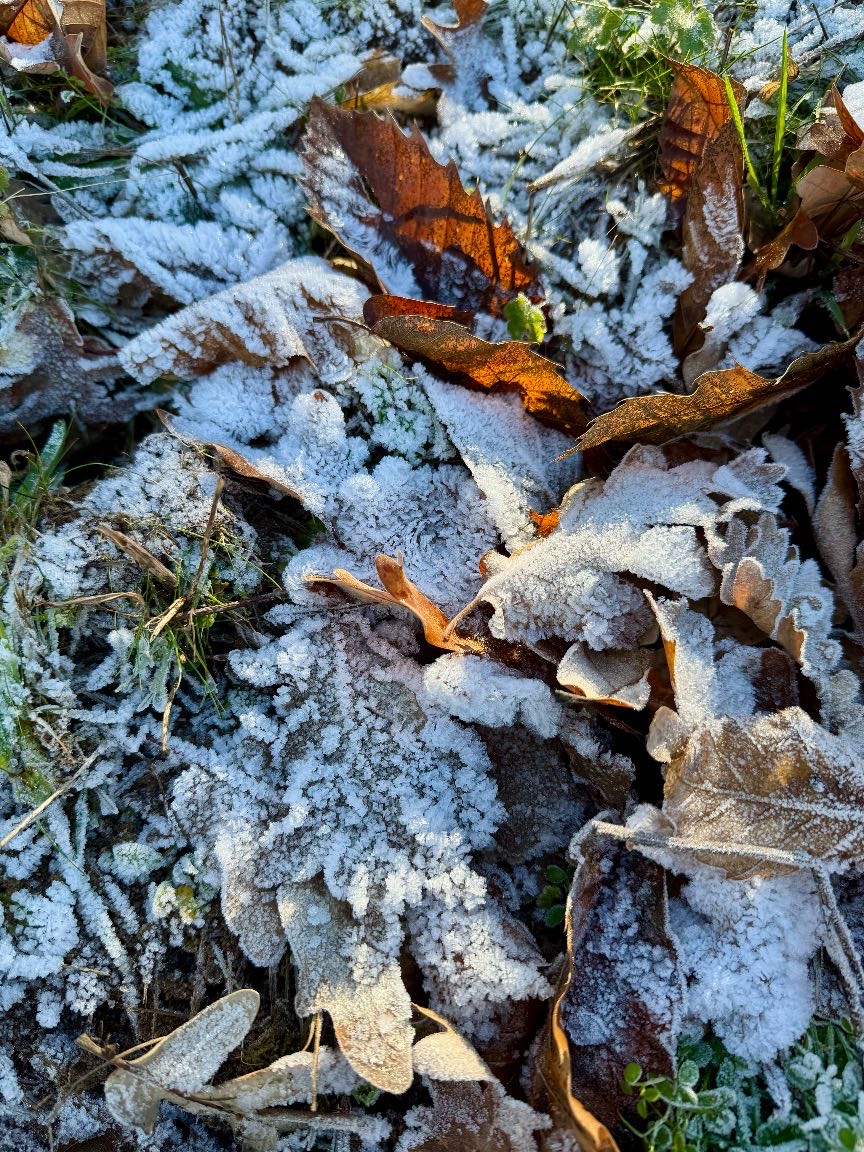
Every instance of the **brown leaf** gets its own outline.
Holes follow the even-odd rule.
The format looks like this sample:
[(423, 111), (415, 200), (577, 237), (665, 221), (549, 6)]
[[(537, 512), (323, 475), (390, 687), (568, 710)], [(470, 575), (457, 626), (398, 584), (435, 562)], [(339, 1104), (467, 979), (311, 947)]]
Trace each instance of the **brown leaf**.
[(701, 347), (704, 337), (698, 327), (705, 317), (707, 305), (714, 291), (734, 279), (744, 252), (743, 228), (744, 222), (744, 206), (741, 177), (743, 166), (743, 156), (735, 125), (729, 119), (707, 145), (698, 168), (691, 178), (683, 227), (682, 263), (694, 278), (679, 298), (673, 324), (673, 341), (676, 350), (681, 357)]
[[(673, 200), (688, 196), (694, 176), (709, 145), (732, 118), (723, 78), (714, 73), (691, 64), (672, 62), (676, 75), (660, 132), (660, 164), (663, 177), (660, 186), (662, 191)], [(740, 107), (746, 91), (737, 81), (732, 81), (733, 91)]]
[[(695, 848), (708, 844), (802, 853), (836, 867), (864, 855), (864, 765), (846, 741), (832, 735), (798, 707), (742, 720), (727, 718), (712, 719), (690, 736), (682, 754), (672, 759), (666, 770), (663, 811), (673, 821), (677, 835), (693, 842)], [(723, 864), (728, 874), (740, 878), (750, 875), (776, 875), (790, 869), (781, 862), (759, 861), (745, 852)], [(716, 866), (718, 858), (705, 858)]]
[(796, 246), (806, 251), (811, 251), (817, 247), (819, 240), (818, 229), (801, 205), (794, 215), (774, 238), (759, 248), (755, 262), (759, 290), (761, 291), (767, 273), (780, 267), (786, 259), (791, 247)]
[(316, 98), (311, 103), (305, 136), (304, 175), (299, 178), (310, 199), (310, 212), (319, 223), (333, 231), (347, 248), (371, 265), (386, 290), (448, 303), (474, 311), (484, 309), (499, 313), (505, 302), (520, 292), (537, 299), (540, 293), (535, 271), (508, 223), (494, 224), (478, 190), (465, 192), (453, 161), (444, 166), (435, 161), (418, 130), (406, 136), (391, 118), (380, 118), (371, 113), (345, 111)]
[(828, 239), (844, 235), (864, 214), (864, 188), (859, 187), (842, 171), (827, 165), (820, 165), (804, 173), (797, 182), (796, 191), (801, 201), (801, 206), (816, 227), (821, 238)]
[(650, 655), (645, 649), (594, 652), (581, 643), (572, 645), (558, 665), (556, 676), (558, 683), (578, 697), (598, 703), (638, 710), (646, 707), (650, 694), (648, 676), (650, 668)]
[(741, 366), (705, 373), (697, 378), (695, 390), (689, 395), (663, 393), (627, 399), (616, 408), (596, 418), (586, 433), (580, 437), (574, 450), (584, 450), (611, 441), (640, 442), (658, 444), (707, 429), (787, 397), (838, 370), (852, 360), (858, 337), (846, 341), (830, 344), (796, 359), (781, 376), (773, 380), (762, 377)]
[(529, 510), (529, 515), (537, 530), (538, 537), (545, 538), (552, 534), (558, 528), (560, 521), (560, 512), (558, 508), (554, 508), (545, 513), (539, 513), (533, 510)]
[[(406, 1152), (536, 1152), (536, 1140), (529, 1130), (542, 1126), (542, 1118), (536, 1115), (525, 1105), (509, 1098), (498, 1082), (449, 1082), (431, 1081), (429, 1087), (433, 1107), (415, 1109), (412, 1115), (412, 1128), (402, 1138), (400, 1145)], [(513, 1112), (519, 1117), (515, 1125), (512, 1121)]]
[(580, 844), (581, 859), (572, 884), (567, 906), (568, 974), (552, 1015), (559, 1028), (558, 1043), (567, 1045), (567, 1053), (555, 1052), (563, 1070), (569, 1064), (569, 1094), (589, 1104), (599, 1123), (615, 1124), (632, 1099), (621, 1090), (621, 1076), (627, 1063), (634, 1060), (651, 1074), (674, 1076), (679, 1009), (684, 993), (676, 946), (669, 930), (665, 872), (660, 866), (617, 845), (610, 845), (591, 835)]
[(458, 636), (455, 631), (446, 637), (445, 632), (449, 622), (445, 613), (428, 599), (405, 575), (402, 559), (379, 554), (375, 560), (377, 573), (385, 590), (380, 590), (362, 582), (344, 569), (336, 569), (331, 577), (317, 576), (308, 578), (307, 583), (317, 590), (325, 591), (329, 588), (335, 588), (364, 603), (396, 605), (406, 608), (422, 623), (425, 641), (435, 647), (451, 651), (484, 651), (479, 641)]
[(860, 147), (864, 142), (864, 133), (847, 107), (836, 85), (832, 85), (830, 92), (842, 130), (854, 148)]
[(395, 316), (424, 316), (438, 320), (449, 320), (469, 328), (473, 318), (472, 313), (458, 309), (454, 306), (437, 303), (432, 301), (416, 300), (388, 294), (378, 294), (370, 297), (364, 302), (363, 313), (366, 323), (371, 327), (383, 320)]
[(529, 345), (516, 341), (491, 343), (474, 336), (463, 326), (449, 321), (420, 316), (392, 316), (373, 324), (372, 332), (395, 345), (408, 355), (426, 360), (434, 366), (462, 376), (478, 387), (490, 391), (517, 391), (520, 395), (526, 411), (547, 424), (575, 434), (585, 428), (586, 420), (583, 396), (567, 382), (553, 363), (533, 351)]
[(97, 531), (112, 543), (142, 569), (150, 573), (157, 582), (170, 589), (176, 588), (178, 580), (177, 574), (173, 572), (134, 539), (104, 523), (100, 523), (95, 526)]
[(6, 38), (13, 43), (33, 46), (50, 38), (53, 60), (39, 59), (30, 66), (25, 62), (17, 61), (18, 71), (48, 73), (60, 69), (82, 81), (84, 87), (104, 104), (108, 103), (113, 95), (113, 86), (95, 73), (104, 69), (107, 63), (105, 0), (67, 0), (62, 4), (55, 0), (27, 0), (16, 8), (14, 17), (5, 29)]
[(827, 482), (818, 502), (813, 520), (813, 529), (818, 547), (836, 583), (837, 590), (842, 597), (858, 632), (864, 636), (864, 544), (859, 543), (856, 513), (856, 501), (859, 494), (845, 445), (837, 444)]

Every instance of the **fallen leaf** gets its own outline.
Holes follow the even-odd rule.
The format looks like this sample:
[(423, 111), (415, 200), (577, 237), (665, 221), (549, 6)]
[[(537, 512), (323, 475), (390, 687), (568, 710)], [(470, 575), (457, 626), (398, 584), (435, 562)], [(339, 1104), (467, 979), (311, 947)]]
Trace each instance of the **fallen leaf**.
[(406, 608), (421, 622), (426, 641), (434, 647), (456, 652), (484, 650), (479, 641), (458, 636), (455, 632), (445, 636), (449, 621), (447, 615), (427, 598), (406, 576), (402, 559), (379, 554), (375, 560), (376, 570), (385, 590), (377, 589), (361, 581), (345, 570), (337, 568), (330, 577), (316, 576), (308, 578), (307, 583), (319, 590), (334, 588), (363, 603), (399, 606)]
[(673, 340), (676, 352), (683, 357), (699, 348), (705, 338), (698, 327), (705, 318), (708, 302), (716, 289), (734, 280), (744, 252), (744, 206), (742, 186), (743, 155), (734, 122), (725, 122), (707, 145), (700, 163), (690, 180), (682, 233), (682, 263), (694, 278), (679, 298), (673, 322)]
[(399, 1094), (409, 1089), (413, 1077), (412, 1052), (411, 1003), (396, 962), (383, 963), (374, 981), (360, 983), (352, 976), (350, 963), (340, 954), (343, 941), (351, 935), (351, 912), (334, 900), (320, 880), (281, 886), (278, 893), (279, 913), (297, 970), (296, 1012), (303, 1018), (325, 1010), (330, 1015), (339, 1048), (359, 1076), (383, 1091)]
[(391, 317), (406, 316), (423, 316), (438, 320), (449, 320), (469, 328), (473, 318), (471, 313), (452, 306), (424, 300), (415, 300), (387, 294), (376, 294), (368, 298), (363, 304), (363, 317), (368, 326), (373, 327), (380, 322)]
[(209, 1006), (160, 1041), (144, 1055), (112, 1071), (105, 1083), (105, 1101), (110, 1114), (120, 1122), (152, 1133), (157, 1118), (160, 1099), (171, 1093), (193, 1093), (209, 1082), (230, 1053), (242, 1042), (255, 1020), (260, 1002), (258, 993), (249, 988), (230, 993)]
[(96, 525), (96, 530), (126, 555), (143, 570), (147, 572), (159, 583), (165, 587), (172, 590), (176, 588), (178, 581), (177, 574), (169, 569), (146, 549), (130, 537), (106, 524), (100, 523)]
[(832, 85), (830, 92), (838, 117), (840, 125), (845, 135), (849, 140), (853, 148), (858, 149), (864, 142), (864, 133), (855, 118), (847, 107), (836, 85)]
[(452, 161), (445, 166), (435, 161), (418, 130), (406, 136), (391, 118), (379, 118), (373, 113), (346, 111), (316, 98), (311, 102), (305, 137), (304, 174), (299, 178), (309, 197), (311, 214), (321, 224), (335, 233), (344, 246), (371, 265), (384, 289), (395, 294), (440, 301), (473, 311), (485, 309), (498, 313), (506, 301), (521, 292), (534, 299), (540, 296), (536, 273), (507, 222), (494, 224), (478, 190), (467, 194)]
[(807, 214), (803, 207), (799, 205), (797, 211), (779, 233), (771, 240), (760, 247), (757, 252), (754, 267), (757, 275), (758, 291), (762, 290), (767, 273), (780, 267), (787, 258), (791, 247), (796, 246), (805, 251), (812, 251), (817, 247), (819, 240), (819, 233), (816, 226)]
[(378, 336), (392, 343), (407, 355), (425, 360), (433, 365), (465, 378), (473, 384), (488, 391), (515, 391), (519, 393), (526, 411), (549, 425), (574, 434), (584, 429), (587, 419), (582, 395), (564, 379), (556, 365), (533, 351), (530, 345), (515, 341), (491, 343), (473, 335), (461, 325), (445, 320), (406, 315), (387, 317), (373, 324), (371, 330)]
[(536, 1152), (537, 1142), (534, 1133), (545, 1126), (545, 1120), (525, 1104), (511, 1098), (497, 1081), (484, 1083), (431, 1081), (429, 1085), (432, 1107), (414, 1109), (411, 1114), (411, 1128), (401, 1137), (400, 1148), (407, 1152)]
[[(17, 55), (0, 45), (0, 57), (19, 71), (45, 74), (62, 70), (82, 81), (84, 87), (104, 104), (109, 103), (113, 93), (112, 84), (95, 74), (107, 67), (107, 45), (105, 0), (65, 0), (64, 4), (56, 0), (25, 0), (16, 9), (13, 17), (2, 32), (10, 43), (33, 47), (50, 40), (50, 58), (43, 53)], [(0, 14), (0, 29), (4, 22)]]
[[(666, 768), (663, 812), (673, 822), (677, 836), (691, 842), (697, 854), (708, 845), (721, 845), (730, 851), (741, 845), (742, 851), (723, 860), (722, 866), (730, 876), (777, 875), (792, 867), (779, 861), (759, 860), (745, 848), (801, 853), (834, 869), (864, 856), (864, 765), (848, 743), (826, 731), (797, 706), (747, 719), (714, 718), (692, 733), (682, 754), (673, 758)], [(706, 862), (719, 867), (717, 858), (705, 854)]]
[(558, 508), (554, 508), (545, 513), (539, 513), (533, 510), (529, 510), (529, 515), (537, 530), (537, 535), (542, 538), (546, 538), (556, 530), (560, 521), (560, 512)]
[[(723, 77), (692, 64), (672, 61), (675, 76), (669, 101), (660, 131), (660, 164), (663, 177), (660, 186), (662, 191), (674, 201), (689, 195), (693, 178), (709, 145), (732, 118)], [(732, 81), (733, 93), (741, 107), (746, 92), (740, 83)]]
[(859, 336), (847, 341), (829, 344), (796, 359), (781, 376), (773, 380), (762, 377), (741, 366), (705, 373), (697, 378), (694, 391), (688, 395), (662, 393), (626, 399), (616, 408), (599, 416), (579, 439), (573, 450), (585, 450), (610, 441), (635, 441), (658, 444), (707, 429), (783, 399), (840, 369), (852, 361)]
[(558, 665), (556, 676), (558, 683), (576, 696), (592, 702), (640, 710), (647, 705), (650, 695), (648, 676), (650, 668), (650, 656), (646, 650), (594, 652), (581, 643), (570, 647)]
[(343, 107), (361, 111), (378, 110), (388, 110), (409, 116), (420, 117), (434, 115), (437, 103), (438, 93), (435, 89), (416, 90), (402, 82), (402, 65), (399, 59), (376, 50), (363, 64), (356, 74), (342, 86), (344, 93), (338, 102)]
[(623, 1092), (620, 1081), (627, 1062), (635, 1061), (654, 1075), (674, 1076), (679, 1014), (684, 992), (676, 945), (669, 929), (665, 871), (656, 863), (592, 835), (578, 842), (578, 864), (567, 903), (567, 975), (552, 1015), (560, 1030), (556, 1042), (567, 1047), (566, 1052), (555, 1051), (560, 1073), (569, 1067), (568, 1096), (588, 1102), (599, 1124), (613, 1125), (634, 1101)]
[(827, 165), (819, 165), (806, 172), (798, 179), (795, 188), (803, 209), (816, 227), (821, 238), (827, 240), (845, 235), (852, 226), (864, 216), (864, 189), (852, 181), (845, 172)]
[(450, 53), (458, 46), (460, 36), (477, 27), (485, 16), (488, 5), (487, 0), (453, 0), (453, 9), (456, 16), (456, 24), (441, 24), (424, 15), (420, 18), (422, 24), (439, 42)]
[(812, 522), (814, 534), (818, 547), (836, 583), (836, 587), (846, 606), (858, 633), (864, 636), (864, 542), (859, 541), (856, 512), (856, 503), (860, 494), (845, 445), (837, 444), (826, 484), (820, 496)]
[(440, 1026), (440, 1031), (423, 1037), (413, 1045), (412, 1058), (415, 1073), (440, 1081), (487, 1081), (495, 1079), (473, 1048), (453, 1027), (449, 1022), (429, 1009), (414, 1004), (414, 1010)]

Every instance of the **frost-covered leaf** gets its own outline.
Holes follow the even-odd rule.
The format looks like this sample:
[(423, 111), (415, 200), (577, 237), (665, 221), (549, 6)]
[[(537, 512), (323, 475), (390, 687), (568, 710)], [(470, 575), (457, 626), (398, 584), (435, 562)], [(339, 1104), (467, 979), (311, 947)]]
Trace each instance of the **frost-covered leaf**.
[[(835, 869), (864, 855), (864, 765), (857, 751), (816, 723), (798, 707), (742, 720), (723, 717), (707, 721), (688, 737), (684, 750), (673, 758), (666, 771), (663, 811), (674, 823), (677, 835), (693, 843), (696, 850), (703, 844), (774, 849), (807, 855)], [(729, 875), (777, 875), (790, 866), (755, 860), (743, 853), (722, 863)], [(717, 865), (716, 857), (706, 861)]]
[[(675, 78), (660, 133), (660, 163), (664, 181), (661, 189), (673, 200), (689, 195), (693, 179), (708, 147), (732, 118), (723, 77), (692, 64), (672, 62)], [(733, 91), (739, 105), (743, 102), (744, 92), (743, 86), (732, 80)]]
[(254, 1022), (260, 1003), (258, 993), (249, 988), (231, 993), (212, 1004), (165, 1037), (144, 1055), (113, 1071), (105, 1083), (105, 1098), (109, 1111), (120, 1122), (152, 1132), (157, 1115), (159, 1102), (165, 1093), (194, 1094), (209, 1082), (230, 1053), (242, 1042)]
[(328, 894), (324, 884), (311, 882), (281, 887), (278, 897), (279, 912), (297, 970), (296, 1010), (301, 1017), (324, 1011), (330, 1015), (341, 1051), (358, 1074), (374, 1086), (391, 1093), (406, 1092), (412, 1081), (412, 1053), (411, 1003), (396, 963), (381, 958), (378, 969), (355, 979), (342, 953), (351, 931), (351, 914)]
[(727, 120), (707, 146), (698, 168), (691, 177), (683, 226), (682, 264), (692, 274), (692, 281), (679, 298), (673, 325), (674, 347), (680, 356), (696, 350), (701, 343), (699, 327), (705, 316), (708, 303), (716, 289), (733, 281), (744, 252), (744, 202), (741, 175), (743, 167), (742, 151), (734, 123)]
[(591, 652), (581, 645), (572, 645), (559, 663), (556, 675), (559, 684), (579, 697), (598, 703), (604, 703), (639, 710), (647, 705), (650, 694), (648, 676), (650, 665), (649, 653), (641, 650), (629, 651)]
[(413, 1068), (416, 1073), (438, 1081), (484, 1081), (492, 1079), (490, 1071), (474, 1050), (445, 1019), (429, 1009), (415, 1004), (415, 1010), (442, 1027), (440, 1031), (424, 1036), (414, 1044), (412, 1051)]
[(348, 112), (316, 99), (311, 104), (304, 141), (305, 174), (300, 179), (311, 200), (311, 213), (320, 224), (334, 231), (344, 245), (371, 265), (386, 291), (407, 297), (418, 297), (475, 310), (483, 308), (499, 311), (507, 299), (521, 292), (534, 297), (538, 292), (535, 270), (526, 259), (509, 223), (494, 224), (478, 190), (467, 194), (452, 161), (446, 167), (433, 159), (419, 131), (405, 136), (392, 119), (380, 119), (373, 113)]
[(311, 1101), (313, 1092), (313, 1069), (317, 1076), (317, 1086), (320, 1093), (347, 1094), (356, 1086), (357, 1078), (340, 1054), (321, 1045), (315, 1053), (305, 1050), (291, 1053), (279, 1058), (266, 1067), (243, 1076), (200, 1089), (196, 1094), (196, 1099), (251, 1116), (260, 1110)]
[(836, 583), (837, 589), (848, 609), (856, 630), (860, 633), (864, 632), (864, 544), (858, 538), (856, 507), (860, 494), (851, 466), (848, 451), (844, 445), (837, 444), (827, 480), (818, 502), (813, 520), (814, 533), (821, 553)]
[(253, 367), (286, 366), (302, 358), (318, 366), (320, 345), (346, 343), (349, 350), (354, 344), (347, 325), (329, 326), (336, 316), (358, 321), (366, 292), (359, 283), (331, 269), (322, 261), (309, 256), (285, 263), (278, 268), (185, 308), (129, 341), (120, 352), (121, 363), (137, 379), (148, 384), (162, 375), (187, 379), (204, 375), (233, 360)]
[(521, 1152), (537, 1152), (536, 1133), (548, 1127), (548, 1119), (532, 1110), (527, 1104), (509, 1097), (499, 1082), (450, 1082), (433, 1080), (428, 1084), (433, 1106), (412, 1109), (407, 1116), (408, 1126), (399, 1143), (399, 1152)]
[(490, 391), (517, 391), (528, 413), (547, 423), (573, 435), (583, 431), (587, 419), (582, 395), (569, 384), (554, 364), (538, 354), (527, 344), (516, 341), (491, 343), (473, 335), (463, 326), (450, 321), (423, 316), (392, 316), (373, 323), (372, 332), (396, 346), (407, 355), (419, 358), (467, 380), (472, 385)]
[(78, 330), (74, 315), (64, 300), (45, 297), (34, 297), (7, 311), (0, 321), (0, 437), (20, 436), (21, 426), (28, 427), (68, 411), (73, 397), (79, 418), (86, 422), (109, 421), (126, 418), (143, 405), (141, 398), (114, 384), (122, 374), (116, 355), (106, 347), (85, 340)]
[(664, 393), (626, 399), (615, 409), (599, 416), (577, 442), (576, 448), (583, 451), (610, 441), (640, 441), (646, 443), (661, 443), (704, 430), (783, 399), (838, 370), (852, 358), (857, 338), (846, 342), (825, 345), (816, 351), (799, 357), (777, 379), (767, 379), (740, 366), (724, 370), (708, 372), (697, 378), (693, 392), (686, 396)]
[(424, 673), (424, 685), (430, 698), (453, 715), (467, 722), (476, 722), (483, 726), (507, 728), (520, 720), (540, 737), (550, 738), (558, 732), (561, 708), (548, 685), (541, 680), (522, 675), (516, 670), (502, 666), (492, 659), (466, 654), (442, 657), (428, 665)]
[(676, 945), (669, 929), (665, 873), (660, 866), (629, 850), (590, 837), (577, 842), (578, 865), (567, 904), (569, 974), (554, 1010), (569, 1044), (570, 1091), (578, 1100), (587, 1101), (600, 1122), (612, 1125), (629, 1102), (619, 1083), (624, 1066), (632, 1059), (656, 1075), (673, 1075), (683, 989)]

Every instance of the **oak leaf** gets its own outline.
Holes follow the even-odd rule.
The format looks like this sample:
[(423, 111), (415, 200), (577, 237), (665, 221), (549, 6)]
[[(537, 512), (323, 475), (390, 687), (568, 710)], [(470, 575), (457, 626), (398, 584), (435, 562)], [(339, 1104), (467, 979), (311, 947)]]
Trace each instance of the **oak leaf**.
[(508, 222), (494, 224), (478, 190), (466, 193), (452, 160), (445, 166), (435, 161), (418, 130), (406, 136), (392, 118), (380, 118), (373, 113), (345, 111), (316, 98), (311, 103), (305, 137), (304, 174), (299, 178), (309, 197), (311, 215), (334, 233), (348, 249), (371, 265), (385, 290), (408, 297), (422, 297), (472, 310), (486, 309), (498, 314), (505, 303), (520, 292), (535, 299), (540, 295), (536, 274)]
[(374, 311), (369, 314), (374, 334), (392, 343), (407, 355), (422, 359), (466, 379), (476, 386), (488, 391), (515, 391), (519, 393), (526, 411), (545, 423), (573, 434), (583, 431), (587, 421), (583, 396), (564, 379), (556, 365), (533, 351), (529, 345), (516, 341), (491, 343), (473, 335), (463, 325), (426, 316), (389, 316), (376, 321)]
[[(699, 167), (708, 147), (732, 117), (723, 77), (692, 64), (672, 62), (675, 78), (660, 133), (660, 164), (663, 177), (660, 187), (673, 201), (689, 195), (693, 178)], [(732, 81), (733, 93), (740, 106), (744, 98), (744, 87), (736, 81)]]
[[(722, 845), (728, 850), (741, 849), (722, 863), (728, 874), (740, 878), (749, 875), (776, 875), (791, 869), (781, 861), (756, 860), (746, 848), (802, 854), (834, 869), (864, 855), (864, 763), (847, 743), (827, 731), (796, 706), (778, 712), (740, 719), (721, 717), (712, 719), (692, 732), (682, 753), (672, 759), (666, 770), (663, 812), (673, 823), (677, 835), (695, 846)], [(706, 856), (706, 862), (717, 865), (717, 858)]]
[(852, 360), (858, 336), (846, 341), (829, 344), (796, 359), (779, 378), (767, 379), (741, 366), (705, 373), (697, 378), (693, 392), (688, 395), (662, 393), (626, 399), (618, 407), (600, 415), (579, 439), (574, 450), (584, 450), (612, 441), (637, 442), (659, 444), (702, 431), (783, 399), (840, 369)]

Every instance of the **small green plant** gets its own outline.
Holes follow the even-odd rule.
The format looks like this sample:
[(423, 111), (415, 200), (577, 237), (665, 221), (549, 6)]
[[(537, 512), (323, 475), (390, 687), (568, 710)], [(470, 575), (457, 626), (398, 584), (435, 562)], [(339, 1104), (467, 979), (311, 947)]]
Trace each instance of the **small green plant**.
[(68, 429), (63, 421), (54, 424), (42, 450), (14, 453), (9, 463), (0, 461), (0, 573), (4, 570), (33, 533), (46, 498), (63, 483), (62, 462), (66, 447)]
[(859, 1111), (859, 1098), (864, 1082), (861, 1055), (849, 1022), (814, 1021), (799, 1042), (793, 1046), (779, 1065), (788, 1090), (786, 1107), (780, 1107), (759, 1067), (731, 1055), (717, 1039), (700, 1039), (682, 1044), (678, 1054), (678, 1071), (675, 1078), (646, 1075), (637, 1063), (627, 1064), (622, 1076), (623, 1091), (636, 1096), (635, 1111), (645, 1126), (639, 1129), (625, 1120), (628, 1128), (641, 1138), (645, 1152), (737, 1152), (745, 1149), (772, 1148), (779, 1152), (834, 1152), (841, 1149), (860, 1152), (864, 1147), (864, 1116)]
[(543, 912), (543, 916), (547, 926), (554, 928), (560, 925), (564, 921), (566, 899), (573, 876), (573, 869), (553, 865), (545, 868), (544, 875), (546, 883), (538, 898), (538, 905)]
[(503, 309), (503, 315), (507, 324), (509, 335), (515, 340), (537, 343), (541, 342), (546, 335), (547, 327), (545, 317), (541, 309), (532, 304), (530, 300), (521, 293), (506, 304)]

